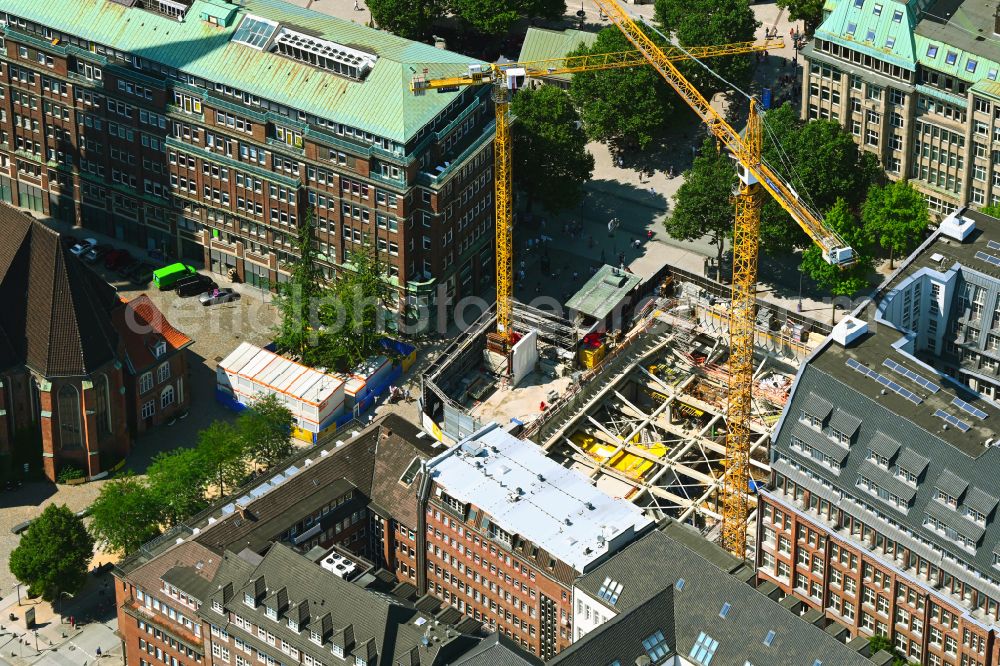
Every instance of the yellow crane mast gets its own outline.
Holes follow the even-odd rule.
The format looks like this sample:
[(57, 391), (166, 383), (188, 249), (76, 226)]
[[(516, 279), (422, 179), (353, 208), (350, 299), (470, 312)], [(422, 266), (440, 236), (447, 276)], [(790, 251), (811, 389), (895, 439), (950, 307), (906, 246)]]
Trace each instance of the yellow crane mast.
[(733, 153), (739, 164), (740, 188), (736, 198), (733, 249), (732, 305), (730, 311), (730, 346), (726, 454), (726, 474), (723, 486), (723, 546), (737, 557), (745, 558), (748, 505), (749, 459), (756, 287), (760, 213), (760, 187), (764, 189), (782, 206), (821, 249), (825, 260), (842, 268), (854, 262), (853, 250), (838, 234), (826, 226), (819, 215), (799, 199), (798, 195), (761, 158), (762, 122), (752, 99), (747, 128), (743, 137), (719, 115), (699, 91), (679, 72), (666, 52), (650, 39), (614, 0), (594, 0), (598, 6), (707, 125), (712, 134)]
[[(509, 352), (512, 332), (513, 264), (512, 230), (513, 222), (512, 181), (512, 149), (509, 106), (511, 92), (517, 89), (529, 78), (648, 65), (647, 56), (639, 50), (601, 54), (571, 56), (536, 61), (476, 64), (469, 66), (467, 73), (452, 77), (428, 78), (417, 75), (411, 81), (411, 91), (419, 95), (429, 90), (450, 91), (469, 85), (491, 85), (496, 117), (496, 136), (494, 144), (495, 226), (497, 307), (497, 330), (488, 337), (490, 349), (506, 356)], [(660, 52), (670, 61), (741, 54), (783, 47), (783, 40), (778, 38), (761, 42), (743, 42), (714, 46), (692, 47), (683, 51), (675, 47), (667, 47)]]

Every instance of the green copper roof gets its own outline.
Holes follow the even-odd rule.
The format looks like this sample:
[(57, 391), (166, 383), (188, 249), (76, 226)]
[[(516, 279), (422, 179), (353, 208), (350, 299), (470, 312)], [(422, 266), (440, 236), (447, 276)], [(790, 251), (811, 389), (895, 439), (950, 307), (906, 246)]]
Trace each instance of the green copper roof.
[(567, 308), (595, 318), (601, 320), (608, 316), (622, 301), (628, 293), (642, 281), (641, 277), (634, 274), (609, 265), (603, 265), (566, 303)]
[[(597, 40), (597, 33), (570, 29), (561, 31), (530, 27), (527, 32), (517, 61), (522, 62), (562, 58), (581, 44), (589, 46)], [(572, 75), (563, 74), (552, 77), (568, 81)]]
[[(995, 2), (985, 4), (976, 0), (964, 0), (947, 10), (928, 0), (906, 3), (889, 0), (827, 0), (823, 10), (829, 13), (816, 32), (817, 36), (914, 71), (917, 64), (971, 83), (983, 80), (996, 81), (1000, 70), (1000, 55), (991, 36), (983, 31), (991, 32)], [(938, 17), (937, 12), (946, 12), (947, 20)]]
[(916, 24), (912, 6), (890, 0), (840, 0), (817, 30), (817, 36), (878, 58), (909, 70), (915, 70), (915, 63), (912, 25)]
[[(108, 0), (73, 0), (69, 1), (3, 0), (3, 10), (19, 17), (135, 55), (153, 60), (211, 82), (220, 82), (271, 101), (327, 119), (331, 119), (403, 144), (440, 113), (459, 93), (431, 93), (416, 97), (408, 90), (413, 74), (426, 72), (431, 76), (452, 75), (464, 72), (473, 59), (290, 4), (280, 0), (245, 0), (229, 27), (216, 27), (200, 19), (201, 14), (219, 15), (221, 0), (194, 0), (183, 23), (145, 10), (124, 7)], [(229, 40), (246, 13), (251, 13), (306, 33), (377, 55), (377, 62), (364, 81), (355, 81), (275, 54), (264, 52)]]

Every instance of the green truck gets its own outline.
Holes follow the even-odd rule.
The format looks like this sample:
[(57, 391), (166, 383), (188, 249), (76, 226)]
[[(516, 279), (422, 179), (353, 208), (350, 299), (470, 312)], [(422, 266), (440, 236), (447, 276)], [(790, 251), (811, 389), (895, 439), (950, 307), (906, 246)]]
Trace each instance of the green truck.
[(153, 283), (160, 291), (170, 290), (181, 279), (197, 273), (196, 269), (191, 266), (180, 263), (176, 263), (157, 270), (153, 272)]

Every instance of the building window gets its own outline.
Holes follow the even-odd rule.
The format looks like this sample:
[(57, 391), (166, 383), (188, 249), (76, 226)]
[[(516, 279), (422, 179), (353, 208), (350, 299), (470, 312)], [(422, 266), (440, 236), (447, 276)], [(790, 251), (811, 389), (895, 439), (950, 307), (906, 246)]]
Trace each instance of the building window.
[(165, 408), (174, 403), (175, 394), (173, 386), (167, 385), (162, 391), (160, 395), (160, 399), (161, 409)]
[(60, 437), (60, 445), (62, 449), (74, 449), (82, 447), (82, 437), (79, 393), (75, 386), (65, 384), (58, 391), (58, 414)]
[(152, 417), (155, 413), (155, 401), (150, 400), (142, 405), (141, 412), (141, 418), (148, 419)]
[(160, 365), (157, 369), (157, 383), (161, 383), (169, 379), (170, 375), (170, 367), (169, 363), (165, 363)]
[(110, 392), (109, 381), (107, 375), (102, 375), (96, 383), (97, 402), (96, 411), (98, 429), (99, 435), (107, 435), (112, 433), (112, 427)]

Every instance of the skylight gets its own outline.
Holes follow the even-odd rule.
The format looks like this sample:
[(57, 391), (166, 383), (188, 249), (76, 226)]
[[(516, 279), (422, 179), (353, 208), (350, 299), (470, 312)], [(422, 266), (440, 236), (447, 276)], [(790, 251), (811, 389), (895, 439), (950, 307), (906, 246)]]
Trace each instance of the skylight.
[(258, 50), (264, 50), (268, 45), (272, 37), (279, 27), (279, 23), (249, 14), (244, 18), (233, 34), (232, 41), (244, 44)]
[(976, 60), (968, 59), (965, 70), (970, 73), (974, 73), (977, 67), (978, 63)]
[(895, 37), (889, 36), (886, 40), (885, 44), (886, 48), (891, 49), (894, 47), (895, 41)]
[(675, 582), (675, 587), (678, 591), (682, 591), (684, 589), (685, 583), (686, 582), (684, 578), (680, 578)]
[(957, 428), (963, 432), (967, 432), (971, 427), (969, 424), (946, 412), (940, 409), (935, 411), (934, 416), (939, 418), (945, 421), (949, 424)]
[(902, 11), (898, 10), (895, 10), (892, 17), (892, 21), (898, 23), (900, 23), (903, 15)]
[(775, 631), (769, 630), (762, 643), (766, 646), (770, 647), (776, 635)]
[(998, 70), (996, 69), (990, 69), (988, 73), (987, 78), (990, 80), (996, 81), (998, 74)]
[(598, 593), (598, 596), (613, 605), (616, 603), (623, 588), (623, 584), (606, 577)]
[(875, 31), (873, 30), (868, 30), (866, 34), (866, 41), (874, 41), (875, 37)]
[(853, 22), (849, 22), (847, 26), (847, 34), (853, 36), (856, 30), (857, 26), (857, 24)]
[(655, 663), (666, 656), (669, 652), (669, 648), (661, 631), (658, 631), (653, 634), (642, 641), (642, 645), (650, 659)]
[(722, 607), (719, 614), (720, 618), (725, 619), (728, 615), (728, 614), (731, 609), (731, 605), (729, 602), (725, 602)]
[(938, 51), (938, 47), (935, 45), (929, 45), (926, 54), (928, 58), (936, 58)]
[(689, 657), (702, 666), (709, 666), (719, 644), (717, 640), (714, 639), (704, 632), (700, 632), (699, 637), (689, 653)]
[(952, 51), (948, 51), (946, 55), (945, 63), (949, 65), (953, 65), (956, 63), (958, 55), (957, 53)]
[(421, 461), (419, 457), (414, 457), (407, 469), (404, 472), (400, 478), (399, 481), (408, 487), (412, 483), (421, 466)]
[(875, 4), (873, 8), (873, 15), (876, 16), (880, 16), (881, 13), (883, 8), (881, 4)]

